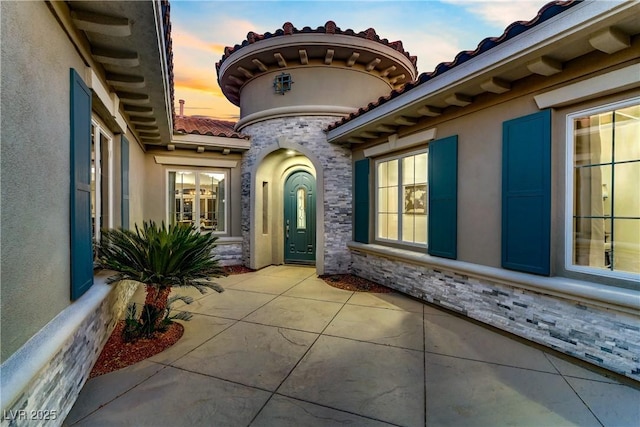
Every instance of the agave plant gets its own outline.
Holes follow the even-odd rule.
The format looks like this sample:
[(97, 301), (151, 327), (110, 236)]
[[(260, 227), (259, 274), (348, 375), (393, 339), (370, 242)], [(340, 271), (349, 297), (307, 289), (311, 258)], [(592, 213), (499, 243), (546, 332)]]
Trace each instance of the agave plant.
[(109, 281), (131, 280), (144, 284), (146, 288), (145, 302), (137, 321), (140, 335), (151, 336), (161, 327), (162, 322), (170, 321), (169, 314), (169, 295), (173, 287), (190, 286), (205, 294), (209, 288), (221, 293), (224, 289), (210, 279), (224, 275), (224, 271), (211, 251), (216, 247), (217, 236), (199, 233), (196, 229), (186, 224), (165, 225), (163, 221), (159, 227), (154, 221), (145, 222), (140, 229), (136, 223), (135, 231), (123, 229), (111, 229), (103, 231), (100, 244), (100, 262), (102, 266), (117, 273)]

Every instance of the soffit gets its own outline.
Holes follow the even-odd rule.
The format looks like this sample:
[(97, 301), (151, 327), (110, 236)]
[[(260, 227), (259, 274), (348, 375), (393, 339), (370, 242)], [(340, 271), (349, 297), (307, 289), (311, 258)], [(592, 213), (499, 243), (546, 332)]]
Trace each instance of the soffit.
[(103, 68), (97, 71), (106, 81), (110, 90), (118, 96), (123, 114), (133, 126), (132, 130), (145, 145), (166, 145), (171, 139), (173, 124), (173, 72), (169, 14), (169, 4), (165, 1), (99, 1), (67, 1), (73, 23), (85, 36), (90, 46), (92, 58)]

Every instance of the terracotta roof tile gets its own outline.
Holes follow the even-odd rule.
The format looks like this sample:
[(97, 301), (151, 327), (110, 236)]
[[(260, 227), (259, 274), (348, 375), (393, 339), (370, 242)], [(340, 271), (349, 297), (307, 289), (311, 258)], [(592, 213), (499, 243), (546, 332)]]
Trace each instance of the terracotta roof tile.
[(392, 91), (389, 95), (381, 97), (375, 102), (371, 103), (346, 117), (329, 126), (326, 130), (332, 130), (365, 113), (374, 109), (392, 99), (415, 88), (444, 73), (485, 52), (559, 14), (580, 2), (579, 0), (567, 0), (563, 1), (554, 1), (547, 4), (542, 7), (534, 18), (528, 21), (518, 21), (511, 24), (506, 28), (501, 36), (497, 37), (490, 37), (483, 39), (473, 51), (463, 51), (457, 54), (453, 61), (440, 63), (435, 67), (434, 71), (420, 74), (415, 81), (407, 83), (400, 88)]
[(193, 116), (184, 116), (176, 115), (174, 131), (177, 133), (203, 135), (232, 138), (249, 139), (249, 137), (235, 131), (234, 127), (236, 123), (203, 117)]
[(161, 0), (161, 8), (163, 16), (163, 27), (165, 44), (165, 48), (167, 60), (168, 73), (170, 81), (170, 85), (169, 85), (172, 116), (175, 122), (175, 112), (174, 99), (175, 95), (174, 82), (174, 67), (173, 60), (172, 37), (172, 30), (170, 14), (170, 4), (168, 0)]
[(307, 26), (300, 30), (294, 27), (292, 23), (287, 22), (283, 25), (283, 29), (279, 29), (272, 33), (267, 32), (263, 34), (258, 34), (254, 32), (249, 32), (245, 41), (232, 47), (225, 47), (223, 56), (216, 64), (216, 70), (218, 71), (223, 62), (232, 54), (240, 49), (249, 45), (269, 38), (296, 34), (301, 33), (313, 33), (336, 34), (358, 37), (378, 42), (391, 48), (399, 52), (409, 59), (415, 68), (417, 61), (417, 57), (409, 54), (404, 49), (401, 41), (396, 41), (390, 42), (386, 39), (381, 39), (373, 28), (368, 29), (357, 33), (350, 29), (342, 30), (332, 21), (328, 21), (325, 25), (313, 29)]

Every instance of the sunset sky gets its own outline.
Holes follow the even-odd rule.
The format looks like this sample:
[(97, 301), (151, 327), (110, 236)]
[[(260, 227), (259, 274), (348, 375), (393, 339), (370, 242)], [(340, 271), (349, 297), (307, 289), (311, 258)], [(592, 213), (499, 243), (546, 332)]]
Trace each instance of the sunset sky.
[(418, 57), (418, 73), (432, 71), (439, 62), (450, 62), (461, 50), (474, 50), (483, 38), (493, 36), (499, 36), (509, 24), (515, 21), (532, 19), (548, 0), (526, 1), (503, 0), (483, 1), (477, 0), (405, 1), (195, 1), (172, 0), (171, 7), (176, 112), (179, 111), (178, 99), (185, 99), (185, 115), (203, 115), (223, 120), (238, 121), (239, 109), (225, 99), (217, 83), (215, 64), (222, 56), (224, 47), (242, 43), (250, 30), (259, 33), (274, 32), (286, 22), (290, 22), (298, 29), (308, 26), (315, 29), (330, 20), (343, 30), (349, 29), (359, 32), (372, 27), (380, 37), (392, 41), (401, 40), (405, 50)]

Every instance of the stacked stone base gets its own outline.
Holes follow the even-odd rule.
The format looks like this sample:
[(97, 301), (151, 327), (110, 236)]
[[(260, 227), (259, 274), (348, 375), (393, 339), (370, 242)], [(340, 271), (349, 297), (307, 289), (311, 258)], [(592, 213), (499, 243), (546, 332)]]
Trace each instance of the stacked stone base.
[(219, 240), (214, 252), (219, 261), (220, 265), (224, 266), (243, 265), (243, 247), (242, 238), (224, 238)]
[(352, 249), (352, 273), (356, 275), (379, 283), (409, 295), (454, 311), (463, 315), (540, 344), (640, 382), (640, 317), (627, 312), (540, 293), (503, 283), (423, 265)]
[[(74, 404), (94, 365), (102, 349), (118, 320), (123, 314), (129, 300), (135, 291), (137, 285), (132, 282), (121, 282), (116, 285), (107, 285), (103, 283), (94, 285), (85, 295), (57, 317), (38, 333), (44, 336), (36, 336), (3, 365), (3, 414), (0, 426), (34, 426), (41, 425), (52, 426), (61, 425)], [(57, 349), (52, 350), (51, 357), (45, 358), (44, 363), (28, 372), (30, 379), (14, 397), (11, 402), (4, 401), (12, 388), (21, 383), (8, 377), (23, 376), (25, 372), (15, 372), (24, 365), (21, 359), (32, 359), (46, 347), (51, 348), (52, 340), (56, 340)]]

